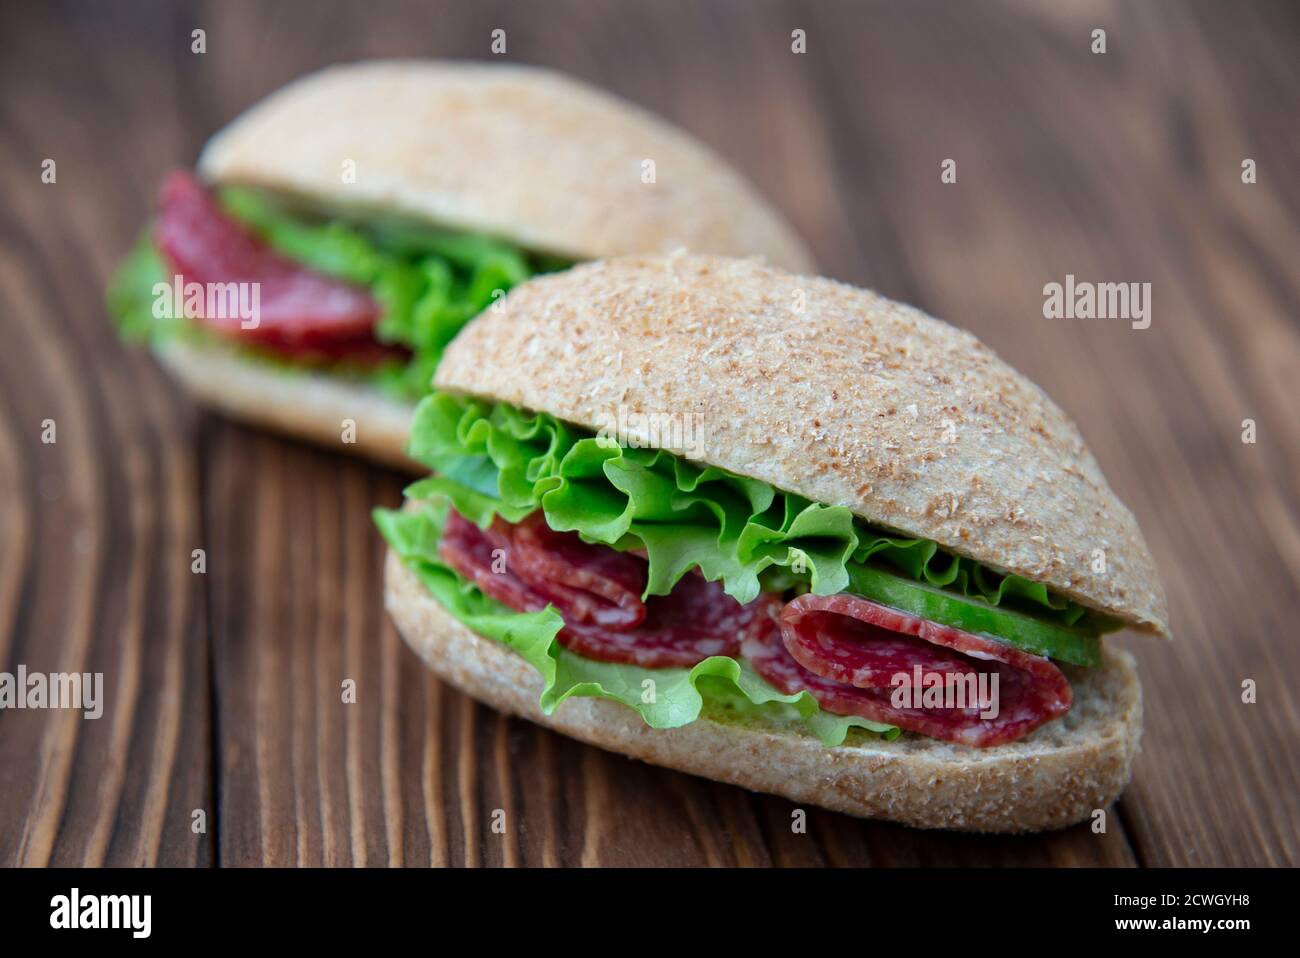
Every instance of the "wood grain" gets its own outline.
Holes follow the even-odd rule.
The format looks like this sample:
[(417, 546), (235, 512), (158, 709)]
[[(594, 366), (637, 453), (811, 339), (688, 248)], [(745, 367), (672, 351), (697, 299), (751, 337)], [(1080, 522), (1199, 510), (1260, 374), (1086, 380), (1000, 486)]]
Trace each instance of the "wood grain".
[[(1300, 367), (1300, 219), (1298, 14), (1286, 3), (943, 4), (606, 2), (433, 4), (237, 3), (61, 4), (0, 12), (0, 311), (0, 669), (104, 671), (107, 706), (97, 722), (60, 712), (0, 712), (0, 863), (256, 865), (1293, 865), (1300, 861), (1300, 718), (1288, 678), (1300, 669), (1294, 624), (1300, 612), (1300, 417), (1293, 390)], [(204, 138), (254, 100), (309, 68), (363, 55), (487, 57), (490, 30), (507, 29), (509, 59), (551, 64), (634, 99), (682, 124), (745, 170), (809, 238), (826, 274), (878, 289), (968, 327), (1051, 393), (1079, 422), (1118, 493), (1137, 513), (1167, 580), (1176, 640), (1126, 640), (1143, 666), (1148, 730), (1134, 780), (1102, 836), (1083, 828), (1017, 839), (925, 833), (809, 809), (807, 834), (793, 833), (791, 803), (635, 763), (496, 714), (432, 679), (381, 614), (380, 545), (367, 511), (400, 500), (401, 477), (342, 456), (275, 438), (194, 410), (141, 351), (118, 344), (100, 304), (104, 280), (145, 219), (159, 174), (192, 161)], [(1042, 286), (1065, 277), (1153, 284), (1152, 326), (1042, 319)], [(1088, 52), (1093, 27), (1107, 29), (1108, 53)], [(44, 157), (58, 160), (57, 184), (39, 182)], [(193, 28), (207, 30), (207, 54), (189, 53)], [(940, 162), (957, 159), (958, 183), (940, 183)], [(207, 574), (190, 573), (191, 549), (206, 549)], [(807, 30), (808, 53), (789, 52), (793, 28)], [(1258, 183), (1240, 182), (1244, 157), (1258, 162)], [(1242, 680), (1258, 682), (1258, 703), (1241, 703)], [(57, 444), (39, 441), (44, 418), (57, 422)], [(1244, 418), (1257, 422), (1258, 443), (1240, 442)], [(207, 811), (208, 832), (190, 830), (193, 810)]]
[[(133, 175), (124, 141), (143, 153), (181, 153), (176, 126), (153, 112), (120, 108), (165, 87), (167, 71), (147, 62), (117, 73), (116, 111), (69, 110), (69, 104), (92, 105), (102, 93), (109, 66), (98, 53), (102, 36), (46, 19), (0, 27), (8, 41), (21, 32), (23, 57), (2, 56), (4, 90), (0, 111), (3, 128), (0, 276), (5, 346), (0, 352), (0, 537), (0, 662), (4, 670), (103, 672), (105, 706), (101, 719), (85, 720), (75, 711), (5, 711), (0, 721), (0, 865), (203, 864), (211, 859), (214, 818), (209, 771), (211, 739), (204, 585), (190, 570), (190, 551), (200, 543), (194, 416), (145, 356), (121, 350), (100, 306), (103, 279), (135, 230), (152, 186)], [(39, 83), (23, 69), (58, 61), (75, 68), (38, 71)], [(41, 183), (41, 161), (56, 160), (56, 182)], [(206, 834), (190, 829), (195, 809), (207, 814)], [(42, 443), (42, 421), (53, 420), (56, 442)], [(164, 39), (142, 19), (139, 41)]]

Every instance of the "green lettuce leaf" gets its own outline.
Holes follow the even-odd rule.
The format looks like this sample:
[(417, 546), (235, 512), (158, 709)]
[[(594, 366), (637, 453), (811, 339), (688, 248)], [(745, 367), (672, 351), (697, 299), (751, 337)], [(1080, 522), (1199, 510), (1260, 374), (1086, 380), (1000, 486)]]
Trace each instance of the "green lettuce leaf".
[(123, 338), (137, 341), (146, 339), (154, 333), (160, 321), (153, 316), (154, 288), (158, 282), (168, 282), (164, 264), (146, 234), (140, 237), (112, 277), (107, 292), (107, 306)]
[(969, 559), (954, 557), (929, 540), (892, 537), (871, 529), (844, 507), (823, 505), (717, 468), (696, 466), (664, 450), (628, 448), (603, 437), (584, 434), (546, 414), (524, 413), (506, 404), (488, 404), (435, 391), (417, 406), (408, 452), (437, 474), (408, 488), (409, 498), (446, 497), (463, 516), (484, 527), (498, 514), (513, 523), (541, 507), (552, 529), (578, 532), (585, 541), (644, 551), (650, 561), (646, 595), (667, 594), (681, 577), (696, 566), (710, 581), (721, 580), (727, 593), (743, 604), (752, 601), (766, 585), (786, 588), (800, 584), (819, 595), (846, 590), (853, 564), (867, 563), (978, 603), (1002, 606), (1085, 633), (1109, 624), (1101, 617), (1025, 578), (998, 574)]
[(542, 675), (545, 687), (538, 705), (548, 715), (571, 696), (597, 697), (619, 702), (637, 712), (653, 728), (677, 728), (704, 716), (738, 724), (751, 724), (763, 727), (802, 727), (828, 746), (841, 745), (853, 727), (891, 739), (900, 735), (900, 729), (858, 717), (823, 712), (810, 694), (785, 695), (762, 679), (746, 661), (715, 655), (690, 668), (649, 669), (586, 659), (563, 648), (556, 639), (563, 620), (553, 608), (531, 613), (519, 613), (486, 595), (439, 559), (437, 550), (450, 501), (441, 496), (412, 511), (375, 509), (374, 521), (390, 545), (431, 594), (454, 617), (479, 634), (500, 641), (521, 656)]

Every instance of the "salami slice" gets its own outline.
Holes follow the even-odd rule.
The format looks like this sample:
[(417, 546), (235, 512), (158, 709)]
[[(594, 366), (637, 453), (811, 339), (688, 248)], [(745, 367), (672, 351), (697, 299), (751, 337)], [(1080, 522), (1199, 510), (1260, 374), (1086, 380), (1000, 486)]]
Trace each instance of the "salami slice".
[(201, 182), (189, 172), (177, 171), (166, 178), (161, 191), (153, 239), (160, 255), (184, 284), (201, 283), (206, 290), (217, 284), (258, 284), (258, 311), (255, 325), (245, 329), (245, 318), (230, 309), (203, 310), (196, 320), (215, 333), (288, 355), (369, 363), (405, 355), (405, 351), (381, 344), (373, 336), (381, 308), (367, 291), (320, 274), (276, 253), (245, 227), (224, 212)]
[(439, 549), (443, 560), (494, 598), (519, 611), (535, 611), (552, 604), (566, 621), (558, 637), (561, 645), (587, 658), (652, 668), (689, 667), (712, 655), (738, 655), (742, 637), (757, 628), (761, 620), (772, 620), (771, 601), (763, 598), (744, 607), (725, 594), (721, 585), (696, 576), (685, 576), (669, 595), (639, 599), (646, 580), (646, 560), (596, 544), (583, 543), (576, 534), (537, 528), (544, 520), (537, 513), (515, 526), (498, 519), (485, 531), (450, 510)]
[(619, 628), (631, 628), (641, 623), (646, 616), (646, 604), (640, 599), (645, 587), (647, 562), (642, 558), (596, 544), (584, 543), (577, 534), (552, 531), (539, 510), (513, 527), (513, 566), (519, 577), (564, 610), (566, 621)]
[(461, 575), (471, 580), (487, 595), (518, 611), (525, 612), (539, 611), (548, 605), (548, 600), (528, 586), (510, 567), (508, 561), (512, 546), (508, 525), (496, 522), (486, 530), (482, 530), (450, 509), (439, 545), (440, 557)]
[[(780, 628), (756, 633), (747, 639), (742, 650), (762, 676), (787, 694), (806, 689), (829, 711), (862, 716), (947, 741), (982, 747), (1013, 741), (1068, 710), (1073, 698), (1067, 679), (1053, 663), (1000, 642), (923, 620), (851, 594), (802, 596), (787, 604), (780, 615)], [(984, 679), (983, 691), (992, 691), (995, 675), (997, 715), (985, 715), (987, 704), (979, 699), (981, 671)], [(895, 703), (895, 690), (911, 690), (912, 698)], [(961, 686), (965, 696), (945, 698), (943, 691)], [(932, 706), (925, 697), (926, 689), (940, 701)]]

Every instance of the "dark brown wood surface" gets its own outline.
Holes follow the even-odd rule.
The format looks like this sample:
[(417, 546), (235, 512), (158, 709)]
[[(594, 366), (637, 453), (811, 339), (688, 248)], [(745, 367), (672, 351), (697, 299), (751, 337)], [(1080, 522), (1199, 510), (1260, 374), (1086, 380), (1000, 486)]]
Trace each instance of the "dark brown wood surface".
[[(1300, 15), (1292, 3), (631, 3), (592, 0), (566, 3), (4, 3), (0, 16), (0, 670), (104, 671), (107, 707), (97, 722), (52, 710), (0, 712), (0, 864), (380, 865), (832, 864), (1295, 865), (1300, 858), (1300, 722), (1294, 687), (1300, 672), (1300, 403)], [(1019, 839), (925, 833), (811, 809), (807, 835), (791, 833), (791, 803), (628, 761), (496, 714), (431, 678), (381, 613), (381, 547), (367, 510), (399, 501), (402, 476), (245, 428), (194, 408), (143, 351), (119, 345), (101, 303), (104, 281), (149, 214), (151, 194), (165, 169), (191, 164), (204, 139), (253, 101), (300, 73), (335, 60), (374, 56), (485, 57), (495, 27), (507, 29), (509, 59), (554, 65), (646, 105), (694, 132), (752, 177), (809, 238), (824, 272), (911, 302), (974, 331), (1075, 415), (1118, 493), (1136, 512), (1167, 581), (1176, 640), (1124, 637), (1143, 667), (1148, 722), (1134, 780), (1102, 836), (1083, 828)], [(1042, 319), (1043, 286), (1070, 273), (1082, 279), (1152, 283), (1152, 325)], [(1107, 53), (1089, 52), (1092, 28), (1107, 29)], [(939, 182), (944, 158), (958, 161), (957, 183)], [(206, 30), (207, 53), (190, 53), (192, 29)], [(1242, 184), (1242, 159), (1257, 161), (1258, 183)], [(790, 52), (795, 28), (807, 30), (807, 54)], [(190, 572), (194, 548), (206, 550), (207, 574)], [(57, 182), (41, 183), (43, 159), (57, 161)], [(1243, 680), (1257, 682), (1258, 702), (1241, 703)], [(341, 703), (344, 680), (356, 680), (357, 704)], [(1242, 420), (1257, 423), (1258, 442), (1242, 443)], [(41, 442), (43, 420), (56, 422), (57, 443)], [(506, 813), (505, 835), (491, 829), (495, 809)]]

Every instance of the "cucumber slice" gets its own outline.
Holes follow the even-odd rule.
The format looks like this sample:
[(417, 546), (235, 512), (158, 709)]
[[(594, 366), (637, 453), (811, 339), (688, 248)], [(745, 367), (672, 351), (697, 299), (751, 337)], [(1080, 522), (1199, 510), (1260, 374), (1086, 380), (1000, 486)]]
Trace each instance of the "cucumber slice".
[(1100, 642), (1097, 637), (1070, 627), (1043, 621), (1013, 610), (967, 600), (933, 586), (897, 576), (871, 566), (851, 562), (847, 568), (850, 579), (848, 591), (931, 621), (995, 639), (1048, 658), (1085, 666), (1097, 666), (1100, 662)]

